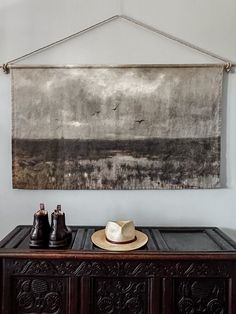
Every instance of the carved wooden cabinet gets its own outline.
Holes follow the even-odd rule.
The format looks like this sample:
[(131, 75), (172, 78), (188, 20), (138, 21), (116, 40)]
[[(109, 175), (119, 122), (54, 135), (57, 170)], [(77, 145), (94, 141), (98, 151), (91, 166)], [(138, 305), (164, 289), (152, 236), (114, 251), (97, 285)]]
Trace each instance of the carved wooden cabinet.
[(205, 314), (236, 314), (236, 246), (234, 242), (217, 228), (163, 228), (153, 227), (137, 228), (148, 235), (149, 240), (146, 246), (136, 251), (123, 253), (107, 252), (95, 247), (91, 242), (91, 235), (99, 227), (73, 227), (73, 238), (70, 248), (63, 250), (33, 250), (28, 248), (30, 226), (18, 226), (0, 242), (1, 282), (1, 314), (122, 314)]

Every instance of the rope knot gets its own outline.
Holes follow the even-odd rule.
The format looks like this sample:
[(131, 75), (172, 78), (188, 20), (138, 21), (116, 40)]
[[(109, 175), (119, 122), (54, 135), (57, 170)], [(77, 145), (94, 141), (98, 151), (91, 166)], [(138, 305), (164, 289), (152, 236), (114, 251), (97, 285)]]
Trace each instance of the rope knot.
[(229, 62), (225, 64), (225, 69), (228, 74), (231, 70), (232, 68), (232, 63)]
[(4, 63), (2, 67), (5, 74), (8, 74), (10, 70), (9, 67), (8, 63), (5, 64)]

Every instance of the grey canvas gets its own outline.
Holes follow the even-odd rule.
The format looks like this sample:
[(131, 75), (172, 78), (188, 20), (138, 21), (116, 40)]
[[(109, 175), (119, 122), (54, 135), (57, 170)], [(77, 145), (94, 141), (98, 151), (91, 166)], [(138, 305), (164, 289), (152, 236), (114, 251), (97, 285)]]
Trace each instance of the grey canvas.
[(13, 187), (25, 189), (173, 189), (196, 188), (214, 188), (220, 186), (220, 119), (222, 92), (223, 66), (164, 67), (140, 65), (125, 67), (19, 68), (12, 68), (13, 123)]

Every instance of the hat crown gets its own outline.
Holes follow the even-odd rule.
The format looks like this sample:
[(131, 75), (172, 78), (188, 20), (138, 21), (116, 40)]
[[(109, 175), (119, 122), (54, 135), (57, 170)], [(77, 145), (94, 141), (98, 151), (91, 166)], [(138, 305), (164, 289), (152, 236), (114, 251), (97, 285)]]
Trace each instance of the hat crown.
[(135, 238), (135, 229), (133, 221), (128, 220), (126, 221), (111, 221), (107, 223), (105, 230), (105, 234), (107, 239), (114, 242), (118, 242), (120, 243), (134, 240)]

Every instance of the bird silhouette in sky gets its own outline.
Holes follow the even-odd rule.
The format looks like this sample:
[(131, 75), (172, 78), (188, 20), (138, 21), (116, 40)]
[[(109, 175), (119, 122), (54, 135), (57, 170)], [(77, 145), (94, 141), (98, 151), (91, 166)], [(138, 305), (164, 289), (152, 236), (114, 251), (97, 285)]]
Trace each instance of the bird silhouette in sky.
[(95, 112), (90, 115), (93, 116), (100, 114), (99, 113), (101, 112), (99, 111), (95, 111)]
[(119, 103), (113, 108), (111, 109), (114, 111), (116, 111), (120, 104)]
[(141, 120), (135, 120), (135, 122), (140, 124), (146, 120), (143, 119), (139, 119)]

